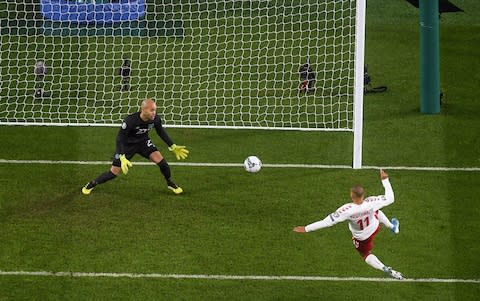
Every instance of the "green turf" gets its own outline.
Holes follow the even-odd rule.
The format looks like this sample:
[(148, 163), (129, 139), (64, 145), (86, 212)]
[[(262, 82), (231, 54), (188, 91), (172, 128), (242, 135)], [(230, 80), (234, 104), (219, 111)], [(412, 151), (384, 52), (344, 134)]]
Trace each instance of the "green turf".
[[(478, 296), (471, 292), (475, 285), (461, 284), (446, 285), (449, 291), (439, 290), (437, 285), (423, 284), (376, 284), (372, 286), (361, 283), (332, 283), (320, 286), (316, 283), (303, 282), (258, 282), (244, 281), (240, 282), (224, 281), (217, 282), (205, 281), (181, 281), (140, 279), (117, 279), (114, 283), (104, 279), (61, 279), (49, 278), (37, 279), (26, 277), (21, 284), (15, 281), (14, 278), (4, 279), (4, 284), (12, 288), (3, 297), (20, 300), (67, 300), (79, 299), (138, 300), (265, 300), (317, 300), (321, 299), (338, 300), (386, 300), (405, 300), (411, 298), (422, 300), (473, 300)], [(399, 294), (392, 294), (392, 287), (399, 291)], [(26, 292), (35, 291), (34, 298)], [(410, 294), (406, 291), (415, 293)]]
[[(0, 164), (0, 270), (200, 274), (341, 276), (384, 277), (363, 262), (353, 249), (346, 223), (303, 236), (291, 232), (292, 227), (320, 219), (348, 200), (348, 186), (363, 182), (369, 195), (383, 192), (377, 172), (372, 170), (298, 169), (265, 168), (256, 175), (246, 174), (241, 168), (172, 166), (174, 178), (186, 191), (179, 197), (168, 194), (157, 167), (134, 165), (129, 174), (99, 187), (87, 198), (78, 192), (86, 182), (107, 169), (108, 165), (68, 165)], [(419, 115), (418, 12), (403, 0), (382, 1), (371, 0), (368, 4), (366, 58), (374, 85), (388, 85), (388, 93), (365, 96), (364, 165), (479, 167), (480, 106), (477, 99), (480, 66), (476, 51), (480, 45), (480, 1), (455, 1), (466, 13), (443, 15), (441, 23), (442, 88), (446, 96), (441, 115)], [(390, 217), (399, 217), (402, 230), (397, 237), (383, 228), (376, 240), (375, 253), (382, 260), (412, 278), (480, 279), (478, 229), (480, 184), (478, 172), (422, 172), (389, 170), (397, 201), (383, 211)], [(0, 300), (352, 300), (475, 300), (480, 293), (480, 284), (259, 281), (83, 278), (56, 277), (0, 276)], [(188, 162), (239, 163), (248, 155), (256, 154), (266, 163), (351, 164), (352, 135), (347, 133), (177, 129), (167, 130), (176, 143), (187, 145), (191, 152)], [(0, 131), (0, 159), (109, 161), (114, 149), (115, 128), (13, 127), (1, 126)], [(154, 141), (170, 162), (176, 161), (153, 133)], [(156, 90), (160, 87), (146, 80), (144, 88)], [(57, 39), (45, 38), (55, 50)], [(179, 46), (172, 40), (169, 51)], [(1, 93), (0, 106), (5, 106), (5, 99)], [(2, 59), (2, 72), (9, 68)], [(172, 91), (161, 91), (162, 95), (173, 95)], [(13, 54), (2, 51), (2, 58)], [(118, 119), (125, 112), (118, 108)], [(132, 94), (132, 105), (138, 95)]]
[[(118, 279), (114, 282), (103, 279), (60, 279), (50, 278), (36, 279), (28, 277), (19, 284), (14, 278), (4, 279), (3, 284), (13, 288), (3, 297), (20, 300), (71, 300), (75, 299), (82, 300), (86, 299), (123, 300), (257, 300), (317, 300), (321, 299), (338, 300), (393, 300), (405, 300), (411, 298), (422, 300), (473, 300), (479, 295), (472, 292), (476, 285), (460, 284), (446, 285), (447, 290), (439, 290), (437, 285), (423, 284), (377, 284), (373, 286), (362, 283), (328, 283), (328, 285), (320, 285), (310, 282), (258, 282), (244, 281), (240, 282), (224, 281), (217, 282), (205, 281), (181, 281), (140, 279)], [(392, 288), (401, 292), (397, 294), (392, 294)], [(27, 292), (35, 292), (34, 297)]]
[[(187, 192), (181, 197), (170, 195), (164, 186), (156, 167), (135, 167), (128, 175), (96, 189), (88, 198), (81, 195), (78, 190), (87, 180), (105, 169), (101, 166), (11, 165), (1, 171), (2, 186), (8, 187), (0, 197), (8, 202), (2, 202), (0, 262), (3, 270), (26, 270), (151, 273), (264, 275), (382, 276), (364, 264), (354, 250), (345, 224), (316, 233), (301, 235), (291, 232), (292, 226), (318, 220), (347, 200), (349, 184), (361, 181), (371, 194), (382, 193), (377, 173), (372, 171), (337, 171), (289, 169), (267, 169), (253, 176), (237, 168), (197, 168), (175, 167), (174, 173)], [(396, 192), (397, 202), (384, 210), (388, 216), (397, 216), (403, 223), (401, 234), (396, 236), (385, 230), (378, 235), (375, 254), (410, 277), (478, 278), (478, 244), (471, 238), (476, 236), (475, 226), (479, 210), (474, 198), (480, 192), (477, 179), (467, 173), (441, 172), (391, 172), (392, 183)], [(478, 292), (479, 285), (458, 285), (466, 290), (458, 294), (451, 289), (455, 284), (392, 284), (404, 291), (405, 296), (413, 296), (420, 287), (431, 287), (453, 298)], [(205, 298), (223, 286), (236, 284), (186, 280), (173, 281), (157, 280), (176, 286), (191, 285), (193, 290), (202, 285), (213, 285), (216, 289), (201, 296)], [(313, 284), (301, 284), (294, 294), (309, 296), (304, 286), (333, 290), (337, 295), (342, 285), (320, 282)], [(48, 281), (53, 283), (50, 289), (58, 291), (55, 282), (68, 283), (72, 280), (34, 279), (30, 293), (37, 291), (36, 284)], [(93, 284), (92, 280), (77, 279), (71, 282), (73, 292)], [(114, 286), (119, 284), (116, 279), (100, 280)], [(8, 283), (15, 277), (6, 275), (0, 281)], [(439, 296), (427, 291), (423, 296), (433, 299)], [(367, 283), (362, 287), (375, 288), (379, 284)], [(19, 282), (31, 277), (15, 276)], [(270, 299), (276, 296), (268, 295), (257, 299)], [(280, 285), (266, 282), (265, 287)], [(261, 284), (251, 283), (255, 288)]]

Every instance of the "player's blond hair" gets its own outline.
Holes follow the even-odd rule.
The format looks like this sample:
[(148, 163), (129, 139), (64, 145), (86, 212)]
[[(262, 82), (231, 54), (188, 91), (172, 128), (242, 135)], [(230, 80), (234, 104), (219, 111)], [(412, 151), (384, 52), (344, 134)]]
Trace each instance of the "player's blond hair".
[(351, 191), (355, 197), (362, 198), (364, 197), (365, 193), (365, 188), (360, 185), (355, 185), (351, 187)]

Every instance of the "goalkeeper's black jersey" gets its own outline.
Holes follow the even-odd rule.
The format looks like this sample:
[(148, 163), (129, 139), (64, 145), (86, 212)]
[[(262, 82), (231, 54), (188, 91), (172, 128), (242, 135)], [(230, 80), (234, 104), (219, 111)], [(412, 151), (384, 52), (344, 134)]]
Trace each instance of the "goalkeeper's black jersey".
[(148, 132), (153, 128), (155, 128), (156, 132), (167, 145), (170, 146), (174, 143), (167, 134), (162, 125), (161, 119), (157, 114), (154, 119), (155, 120), (143, 121), (140, 117), (140, 112), (136, 112), (127, 116), (124, 120), (118, 133), (116, 141), (117, 145), (117, 149), (120, 153), (124, 153), (125, 149), (130, 146), (141, 143), (149, 139)]

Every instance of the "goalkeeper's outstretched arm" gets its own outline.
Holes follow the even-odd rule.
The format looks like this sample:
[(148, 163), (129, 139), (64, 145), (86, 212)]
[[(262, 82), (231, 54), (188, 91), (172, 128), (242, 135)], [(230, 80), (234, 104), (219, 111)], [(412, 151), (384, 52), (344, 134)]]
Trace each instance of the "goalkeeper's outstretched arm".
[(174, 144), (172, 140), (167, 133), (163, 127), (161, 121), (159, 117), (157, 117), (154, 124), (155, 128), (156, 131), (159, 137), (170, 147)]
[(169, 150), (173, 152), (175, 155), (177, 160), (179, 160), (186, 159), (189, 153), (185, 146), (178, 145), (174, 144), (172, 140), (168, 135), (163, 127), (159, 118), (157, 118), (158, 122), (155, 122), (155, 128), (157, 133), (164, 142), (169, 146)]

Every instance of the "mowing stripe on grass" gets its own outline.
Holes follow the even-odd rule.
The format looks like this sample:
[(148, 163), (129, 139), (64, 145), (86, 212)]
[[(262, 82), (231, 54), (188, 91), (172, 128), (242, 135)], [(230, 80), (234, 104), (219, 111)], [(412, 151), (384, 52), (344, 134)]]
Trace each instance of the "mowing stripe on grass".
[(175, 279), (220, 280), (253, 280), (276, 281), (328, 281), (345, 282), (353, 281), (376, 282), (413, 282), (436, 283), (467, 283), (480, 284), (480, 279), (457, 279), (435, 278), (415, 278), (400, 280), (389, 278), (357, 277), (342, 277), (320, 276), (270, 276), (248, 275), (217, 275), (173, 274), (163, 274), (151, 273), (147, 274), (141, 273), (99, 273), (77, 272), (58, 272), (36, 271), (0, 271), (0, 276), (41, 276), (64, 277), (84, 277), (127, 278), (152, 278)]
[[(362, 169), (378, 169), (383, 168), (389, 170), (425, 171), (457, 171), (476, 172), (480, 171), (480, 167), (434, 167), (402, 166), (363, 166)], [(107, 165), (111, 164), (111, 161), (79, 161), (57, 160), (16, 160), (0, 159), (0, 164), (54, 164), (87, 165)], [(352, 167), (348, 165), (332, 165), (310, 164), (264, 164), (261, 166), (268, 168), (301, 168), (324, 169), (351, 169)], [(206, 163), (184, 162), (169, 162), (169, 165), (199, 167), (243, 167), (243, 164), (239, 163)], [(137, 166), (152, 166), (152, 163), (148, 162), (133, 162)]]

